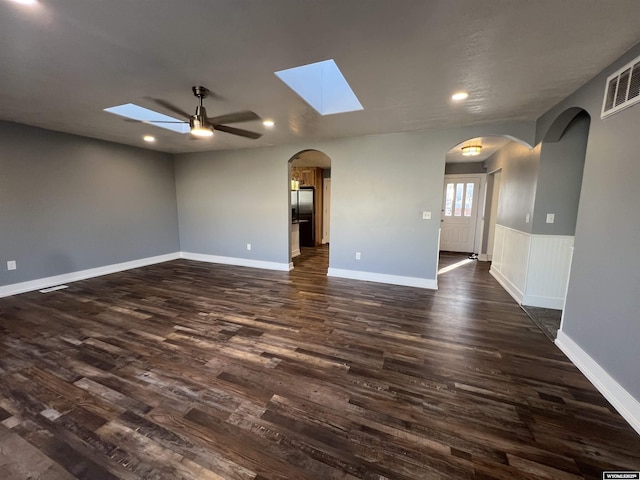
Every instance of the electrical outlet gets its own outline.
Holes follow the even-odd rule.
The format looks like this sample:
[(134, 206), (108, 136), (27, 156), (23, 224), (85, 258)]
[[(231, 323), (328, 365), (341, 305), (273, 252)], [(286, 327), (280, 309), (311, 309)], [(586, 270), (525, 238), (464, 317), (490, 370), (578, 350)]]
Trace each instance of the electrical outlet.
[(249, 252), (252, 248), (251, 244), (249, 243), (247, 243), (247, 249)]
[(546, 217), (546, 223), (548, 223), (553, 224), (555, 220), (555, 214), (551, 213), (548, 213)]
[(426, 220), (430, 220), (431, 218), (431, 211), (423, 211), (422, 215), (422, 219)]
[(17, 266), (16, 261), (7, 261), (7, 270), (16, 270), (17, 268)]
[(528, 223), (530, 222), (530, 215), (528, 212), (525, 217), (525, 222)]
[(361, 252), (356, 252), (355, 254), (355, 258), (356, 260), (360, 260), (361, 258)]

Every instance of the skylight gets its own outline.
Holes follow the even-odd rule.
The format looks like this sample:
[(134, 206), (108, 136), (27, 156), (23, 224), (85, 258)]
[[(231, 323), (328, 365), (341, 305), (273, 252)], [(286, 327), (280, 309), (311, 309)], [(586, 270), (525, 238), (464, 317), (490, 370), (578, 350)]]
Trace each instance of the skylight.
[(333, 59), (275, 72), (275, 74), (304, 100), (322, 115), (328, 115), (359, 110), (363, 110), (362, 106)]
[[(104, 109), (104, 111), (135, 120), (136, 120), (180, 133), (188, 133), (190, 128), (188, 123), (161, 113), (130, 103)], [(179, 122), (177, 123), (156, 123), (158, 122)]]

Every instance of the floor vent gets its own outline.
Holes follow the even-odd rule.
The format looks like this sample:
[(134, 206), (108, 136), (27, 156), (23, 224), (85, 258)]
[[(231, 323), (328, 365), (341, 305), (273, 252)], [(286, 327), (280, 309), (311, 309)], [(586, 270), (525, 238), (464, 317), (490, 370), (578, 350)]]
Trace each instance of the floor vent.
[(61, 285), (57, 286), (46, 288), (38, 291), (41, 293), (48, 293), (53, 292), (59, 290), (68, 288), (68, 286), (66, 285)]
[(620, 69), (612, 75), (608, 77), (604, 97), (601, 118), (605, 118), (640, 101), (640, 56)]

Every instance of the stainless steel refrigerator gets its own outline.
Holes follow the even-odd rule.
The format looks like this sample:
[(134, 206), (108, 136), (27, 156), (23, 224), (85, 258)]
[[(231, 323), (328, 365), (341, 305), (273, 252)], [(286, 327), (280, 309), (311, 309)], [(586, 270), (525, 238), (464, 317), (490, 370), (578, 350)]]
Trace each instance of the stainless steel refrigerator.
[(291, 193), (292, 221), (299, 223), (300, 237), (300, 246), (314, 246), (315, 230), (315, 191), (314, 187), (300, 187), (300, 189)]

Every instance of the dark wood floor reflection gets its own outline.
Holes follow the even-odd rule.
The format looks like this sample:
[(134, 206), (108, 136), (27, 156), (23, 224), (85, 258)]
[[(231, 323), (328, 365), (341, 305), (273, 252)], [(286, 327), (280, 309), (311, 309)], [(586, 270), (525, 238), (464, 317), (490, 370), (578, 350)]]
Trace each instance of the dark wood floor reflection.
[(488, 274), (488, 264), (472, 261), (440, 275), (438, 292), (325, 277), (328, 248), (305, 250), (291, 273), (217, 265), (181, 260), (69, 284), (69, 288), (48, 294), (30, 293), (0, 300), (0, 479), (232, 479), (236, 480), (419, 479), (601, 479), (603, 470), (640, 469), (640, 438)]

